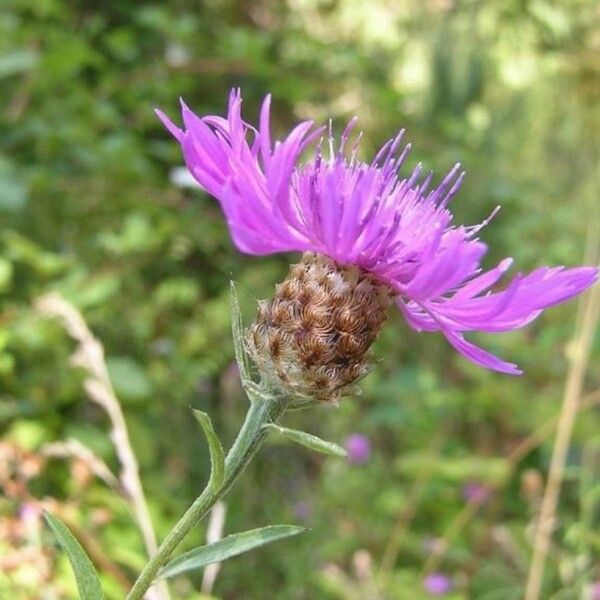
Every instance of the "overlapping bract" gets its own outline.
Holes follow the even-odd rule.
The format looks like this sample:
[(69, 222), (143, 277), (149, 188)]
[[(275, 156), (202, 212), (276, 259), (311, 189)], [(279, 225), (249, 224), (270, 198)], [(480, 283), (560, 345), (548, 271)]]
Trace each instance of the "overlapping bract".
[[(411, 327), (420, 331), (440, 331), (459, 352), (479, 365), (510, 374), (520, 374), (519, 369), (465, 340), (465, 331), (499, 332), (520, 328), (533, 320), (546, 308), (569, 299), (591, 285), (597, 277), (597, 268), (540, 268), (527, 275), (517, 275), (504, 291), (490, 291), (509, 268), (512, 260), (507, 258), (485, 273), (479, 265), (488, 247), (476, 236), (485, 223), (471, 227), (453, 225), (447, 205), (460, 186), (463, 176), (457, 164), (436, 188), (431, 188), (432, 174), (422, 177), (420, 164), (408, 178), (400, 178), (399, 170), (411, 146), (407, 145), (399, 152), (403, 132), (385, 145), (370, 164), (356, 159), (356, 145), (347, 153), (346, 148), (353, 120), (342, 134), (339, 146), (334, 149), (331, 134), (325, 140), (329, 147), (327, 153), (322, 153), (323, 129), (313, 129), (312, 121), (298, 124), (284, 140), (272, 142), (270, 131), (270, 96), (263, 101), (258, 130), (242, 120), (240, 90), (231, 91), (227, 118), (212, 116), (198, 117), (182, 102), (183, 129), (176, 127), (160, 110), (156, 113), (181, 145), (188, 169), (200, 184), (221, 203), (234, 242), (242, 252), (259, 255), (285, 251), (312, 251), (326, 255), (341, 263), (357, 265), (391, 286), (397, 294), (396, 302)], [(311, 145), (316, 146), (312, 159), (300, 164), (300, 155)]]

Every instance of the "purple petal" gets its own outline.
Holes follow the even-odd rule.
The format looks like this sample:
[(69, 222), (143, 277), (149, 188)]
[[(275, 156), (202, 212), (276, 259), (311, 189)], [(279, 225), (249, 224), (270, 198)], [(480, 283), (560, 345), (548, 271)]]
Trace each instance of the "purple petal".
[[(567, 300), (587, 289), (598, 278), (597, 268), (542, 267), (526, 275), (517, 275), (501, 292), (493, 288), (509, 268), (513, 259), (505, 259), (486, 273), (479, 266), (488, 246), (475, 237), (491, 221), (498, 209), (478, 225), (455, 226), (448, 205), (461, 186), (464, 175), (457, 163), (435, 187), (431, 173), (426, 173), (419, 163), (406, 178), (401, 178), (400, 169), (411, 147), (402, 145), (403, 131), (384, 145), (370, 164), (356, 160), (357, 142), (348, 144), (356, 119), (351, 120), (343, 132), (337, 150), (330, 129), (328, 158), (323, 156), (319, 141), (312, 158), (300, 166), (300, 155), (323, 134), (323, 129), (312, 129), (312, 122), (300, 122), (284, 140), (272, 142), (270, 121), (271, 99), (268, 95), (261, 105), (258, 130), (241, 119), (242, 92), (235, 88), (230, 92), (226, 119), (218, 115), (198, 116), (181, 101), (184, 129), (178, 127), (160, 111), (155, 112), (172, 135), (180, 142), (188, 169), (205, 190), (219, 200), (236, 246), (245, 253), (260, 255), (284, 251), (313, 251), (327, 255), (344, 264), (355, 264), (390, 285), (398, 295), (397, 304), (411, 327), (420, 331), (440, 331), (459, 352), (478, 365), (515, 375), (520, 372), (513, 363), (505, 362), (463, 338), (466, 331), (502, 332), (525, 326), (541, 314), (544, 309)], [(352, 147), (350, 158), (345, 155), (347, 145)]]
[(447, 330), (442, 330), (446, 338), (454, 348), (458, 350), (461, 354), (469, 359), (476, 364), (497, 371), (513, 375), (519, 375), (523, 372), (513, 363), (506, 362), (501, 359), (464, 339), (461, 334)]
[(154, 111), (163, 124), (167, 129), (180, 143), (184, 132), (176, 126), (161, 110), (155, 109)]

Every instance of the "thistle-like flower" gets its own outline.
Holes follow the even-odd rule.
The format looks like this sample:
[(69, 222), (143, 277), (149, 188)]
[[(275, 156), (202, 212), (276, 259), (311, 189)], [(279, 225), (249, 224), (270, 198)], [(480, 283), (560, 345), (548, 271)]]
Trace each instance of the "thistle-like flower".
[[(249, 349), (262, 375), (299, 393), (324, 399), (345, 393), (366, 371), (366, 352), (377, 335), (390, 303), (394, 301), (412, 328), (418, 331), (440, 331), (460, 353), (478, 365), (513, 375), (521, 373), (516, 365), (502, 360), (465, 339), (464, 334), (471, 331), (496, 332), (511, 330), (527, 325), (546, 308), (566, 300), (588, 288), (597, 278), (596, 267), (541, 267), (526, 275), (518, 274), (502, 292), (493, 288), (513, 262), (508, 257), (486, 272), (479, 265), (488, 247), (476, 237), (489, 220), (474, 226), (454, 225), (448, 204), (459, 188), (464, 175), (457, 163), (436, 187), (431, 188), (432, 173), (422, 176), (421, 164), (405, 179), (398, 174), (411, 146), (401, 147), (403, 131), (384, 145), (369, 164), (357, 159), (357, 143), (347, 152), (349, 138), (355, 119), (346, 128), (337, 147), (329, 131), (327, 152), (323, 152), (323, 128), (314, 130), (312, 122), (299, 123), (283, 141), (272, 142), (270, 130), (270, 95), (262, 103), (258, 129), (241, 120), (241, 91), (231, 91), (227, 116), (197, 116), (182, 102), (183, 129), (178, 128), (159, 110), (158, 116), (181, 145), (187, 167), (201, 186), (221, 203), (234, 243), (243, 252), (256, 255), (293, 251), (304, 252), (301, 262), (293, 267), (271, 301), (260, 303), (259, 314), (247, 337)], [(299, 157), (312, 145), (313, 157), (302, 163)]]

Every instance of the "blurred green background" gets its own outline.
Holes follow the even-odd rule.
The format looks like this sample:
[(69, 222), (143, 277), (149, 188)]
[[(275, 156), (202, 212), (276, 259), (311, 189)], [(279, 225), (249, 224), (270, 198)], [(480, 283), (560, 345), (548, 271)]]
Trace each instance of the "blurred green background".
[[(480, 223), (498, 203), (503, 209), (482, 236), (491, 246), (486, 266), (510, 254), (523, 271), (545, 264), (580, 264), (598, 236), (600, 97), (600, 10), (596, 0), (259, 0), (144, 2), (125, 1), (3, 0), (0, 9), (0, 485), (0, 597), (15, 600), (73, 598), (76, 590), (67, 562), (39, 520), (40, 502), (63, 516), (104, 571), (103, 583), (109, 599), (117, 599), (144, 563), (144, 546), (125, 503), (79, 459), (50, 457), (49, 444), (76, 439), (115, 471), (119, 471), (105, 413), (85, 395), (83, 371), (69, 362), (75, 346), (60, 324), (37, 313), (32, 304), (41, 295), (54, 289), (73, 302), (104, 346), (109, 372), (126, 417), (158, 535), (161, 539), (203, 486), (209, 466), (205, 442), (188, 407), (208, 410), (223, 441), (230, 442), (246, 410), (229, 339), (228, 279), (238, 282), (245, 318), (252, 320), (256, 298), (268, 297), (294, 256), (246, 257), (234, 250), (217, 203), (196, 189), (175, 185), (173, 169), (182, 165), (179, 147), (153, 116), (154, 106), (177, 118), (180, 95), (196, 112), (222, 114), (230, 87), (242, 87), (246, 120), (255, 122), (261, 97), (271, 91), (275, 134), (282, 135), (299, 119), (332, 120), (337, 131), (355, 114), (365, 134), (361, 150), (365, 158), (403, 126), (414, 146), (408, 167), (420, 160), (440, 175), (458, 160), (469, 174), (453, 206), (459, 222)], [(311, 531), (225, 563), (211, 594), (221, 599), (460, 599), (515, 600), (521, 597), (531, 555), (532, 533), (552, 449), (552, 420), (559, 410), (576, 318), (576, 302), (551, 310), (523, 332), (478, 338), (491, 350), (518, 363), (526, 373), (520, 379), (488, 372), (464, 361), (438, 335), (414, 333), (394, 314), (376, 344), (377, 369), (365, 380), (363, 396), (290, 416), (285, 422), (341, 444), (353, 433), (368, 438), (371, 454), (359, 465), (287, 444), (270, 442), (227, 499), (225, 534), (273, 523), (298, 523)], [(597, 336), (587, 374), (585, 410), (576, 424), (545, 581), (544, 599), (593, 599), (600, 573), (600, 408), (600, 344)], [(201, 573), (172, 580), (173, 599), (200, 599)], [(184, 546), (203, 544), (205, 530), (197, 530)]]

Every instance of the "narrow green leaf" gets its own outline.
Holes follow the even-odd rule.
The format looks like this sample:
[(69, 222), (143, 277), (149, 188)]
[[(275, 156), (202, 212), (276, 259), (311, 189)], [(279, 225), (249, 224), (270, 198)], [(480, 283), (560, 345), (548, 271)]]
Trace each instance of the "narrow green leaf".
[(60, 520), (49, 513), (44, 512), (44, 516), (55, 537), (66, 552), (75, 575), (80, 598), (83, 600), (103, 600), (104, 597), (100, 583), (94, 567), (92, 563), (77, 540), (70, 531)]
[(222, 484), (224, 476), (224, 452), (220, 440), (215, 432), (210, 418), (207, 413), (197, 410), (193, 410), (194, 416), (201, 426), (205, 434), (209, 447), (211, 462), (211, 473), (208, 485), (209, 488), (216, 489)]
[(244, 345), (244, 335), (242, 319), (239, 304), (239, 299), (236, 287), (234, 282), (230, 280), (230, 301), (232, 325), (232, 333), (235, 357), (240, 372), (240, 376), (243, 383), (251, 380), (250, 368), (247, 354)]
[(212, 563), (220, 562), (277, 540), (296, 535), (305, 530), (301, 527), (289, 525), (274, 525), (231, 535), (211, 544), (194, 549), (170, 561), (158, 574), (157, 579), (172, 577), (186, 571), (200, 568)]
[(262, 427), (272, 429), (285, 437), (293, 441), (309, 448), (314, 451), (325, 454), (341, 457), (347, 457), (347, 452), (341, 447), (334, 443), (326, 441), (314, 435), (298, 430), (291, 429), (279, 426), (270, 422)]

